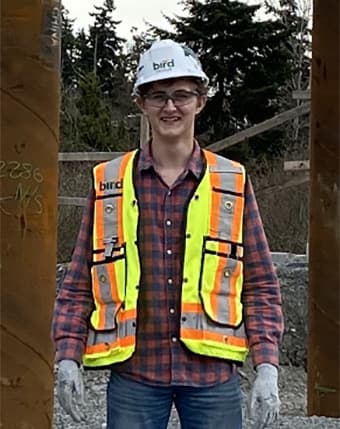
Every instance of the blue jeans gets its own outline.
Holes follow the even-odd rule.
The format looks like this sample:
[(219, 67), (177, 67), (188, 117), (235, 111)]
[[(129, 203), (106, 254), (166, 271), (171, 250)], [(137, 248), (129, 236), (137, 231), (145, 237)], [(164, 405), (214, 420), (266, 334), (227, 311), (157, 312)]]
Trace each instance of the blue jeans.
[(170, 387), (152, 386), (130, 380), (112, 371), (108, 385), (107, 398), (107, 429), (166, 429), (168, 423), (173, 402), (178, 413), (182, 429), (242, 429), (242, 422), (241, 393), (238, 375), (233, 376), (229, 381), (215, 386), (199, 388), (195, 387)]

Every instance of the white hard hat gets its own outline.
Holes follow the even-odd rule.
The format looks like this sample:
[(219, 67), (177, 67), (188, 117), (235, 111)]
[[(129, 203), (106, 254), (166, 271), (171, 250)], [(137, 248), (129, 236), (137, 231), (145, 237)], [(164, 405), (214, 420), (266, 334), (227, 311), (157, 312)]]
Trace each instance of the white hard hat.
[(169, 39), (164, 40), (155, 41), (150, 48), (141, 55), (136, 75), (136, 79), (134, 87), (134, 93), (138, 93), (138, 88), (142, 85), (148, 83), (166, 79), (184, 77), (192, 77), (200, 79), (207, 85), (209, 81), (207, 76), (202, 69), (201, 63), (195, 53), (189, 48)]

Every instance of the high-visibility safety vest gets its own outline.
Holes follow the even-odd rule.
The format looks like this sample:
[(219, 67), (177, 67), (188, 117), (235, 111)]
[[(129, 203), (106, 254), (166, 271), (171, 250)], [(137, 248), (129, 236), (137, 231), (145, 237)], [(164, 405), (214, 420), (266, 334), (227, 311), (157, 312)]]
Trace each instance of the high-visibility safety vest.
[[(242, 165), (204, 150), (207, 165), (199, 183), (188, 204), (185, 230), (183, 234), (185, 242), (181, 291), (180, 339), (190, 351), (198, 354), (240, 362), (244, 362), (248, 352), (248, 346), (243, 322), (241, 296), (243, 281), (243, 227), (245, 171)], [(95, 194), (93, 234), (93, 262), (91, 268), (92, 288), (95, 307), (91, 316), (88, 338), (83, 360), (84, 365), (88, 367), (105, 366), (126, 360), (133, 354), (136, 346), (137, 304), (141, 273), (138, 245), (137, 227), (139, 219), (139, 207), (133, 183), (133, 172), (136, 150), (119, 158), (98, 165), (93, 169)]]

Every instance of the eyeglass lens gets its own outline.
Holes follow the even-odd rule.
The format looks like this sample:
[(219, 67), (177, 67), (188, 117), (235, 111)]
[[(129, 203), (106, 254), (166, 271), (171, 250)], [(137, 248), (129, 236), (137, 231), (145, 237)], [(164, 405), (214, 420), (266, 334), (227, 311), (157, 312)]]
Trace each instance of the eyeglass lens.
[(175, 106), (182, 106), (191, 102), (194, 98), (200, 94), (196, 91), (191, 91), (182, 90), (176, 91), (170, 94), (162, 91), (146, 94), (146, 99), (149, 101), (150, 105), (155, 105), (153, 106), (159, 107), (163, 106), (167, 103), (169, 99), (172, 101)]

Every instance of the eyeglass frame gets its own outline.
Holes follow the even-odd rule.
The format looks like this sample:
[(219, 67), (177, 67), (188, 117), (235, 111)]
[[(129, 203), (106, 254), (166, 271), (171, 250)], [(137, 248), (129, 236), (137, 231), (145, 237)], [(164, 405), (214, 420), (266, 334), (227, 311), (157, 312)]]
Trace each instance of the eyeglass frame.
[[(160, 108), (165, 107), (168, 102), (168, 100), (171, 100), (175, 107), (181, 107), (186, 105), (190, 103), (193, 99), (191, 96), (187, 101), (178, 105), (174, 97), (174, 94), (179, 92), (187, 94), (193, 96), (198, 97), (203, 95), (200, 91), (196, 90), (193, 91), (181, 89), (182, 90), (176, 90), (174, 91), (170, 94), (165, 91), (158, 91), (150, 92), (143, 94), (142, 98), (143, 98), (149, 102), (150, 106)], [(164, 98), (163, 103), (158, 105), (152, 104), (152, 99), (151, 101), (148, 97), (153, 94), (156, 94), (163, 95)]]

